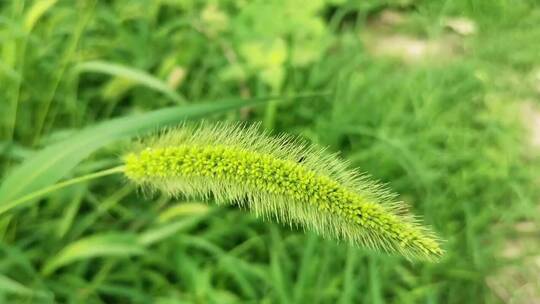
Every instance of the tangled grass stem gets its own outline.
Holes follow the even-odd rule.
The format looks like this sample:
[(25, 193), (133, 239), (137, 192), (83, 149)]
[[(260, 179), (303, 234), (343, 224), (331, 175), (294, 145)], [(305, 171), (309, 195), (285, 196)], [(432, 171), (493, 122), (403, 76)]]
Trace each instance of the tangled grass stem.
[(182, 195), (209, 199), (214, 198), (217, 203), (232, 203), (250, 210), (259, 216), (273, 218), (290, 225), (298, 225), (324, 236), (347, 241), (364, 247), (398, 253), (410, 259), (435, 260), (443, 254), (437, 238), (428, 228), (421, 226), (413, 216), (407, 213), (404, 204), (382, 186), (357, 171), (348, 169), (347, 164), (336, 156), (314, 146), (306, 145), (288, 136), (272, 137), (260, 133), (257, 127), (222, 124), (212, 126), (204, 125), (196, 127), (183, 127), (168, 130), (141, 143), (137, 150), (124, 156), (126, 177), (147, 189), (164, 191), (172, 195)]

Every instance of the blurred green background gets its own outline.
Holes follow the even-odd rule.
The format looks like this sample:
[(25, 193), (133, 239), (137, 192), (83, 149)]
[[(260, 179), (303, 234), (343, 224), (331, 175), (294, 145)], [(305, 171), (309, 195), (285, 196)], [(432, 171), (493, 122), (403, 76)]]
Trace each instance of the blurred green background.
[[(175, 0), (0, 0), (0, 166), (0, 303), (540, 303), (540, 202), (539, 191), (540, 103), (540, 3), (535, 0), (376, 1), (318, 0), (225, 0), (219, 1)], [(287, 132), (342, 153), (351, 165), (386, 183), (445, 239), (446, 256), (438, 264), (409, 262), (401, 258), (354, 248), (254, 217), (241, 210), (155, 195), (143, 196), (120, 176), (109, 176), (54, 191), (23, 205), (9, 206), (14, 200), (61, 180), (112, 167), (129, 146), (130, 138), (163, 125), (177, 123), (185, 119), (259, 122), (272, 133)], [(81, 129), (115, 118), (146, 113), (175, 106), (147, 116), (137, 116), (79, 133)], [(279, 97), (259, 105), (257, 98)], [(289, 98), (307, 94), (317, 94), (307, 98)]]

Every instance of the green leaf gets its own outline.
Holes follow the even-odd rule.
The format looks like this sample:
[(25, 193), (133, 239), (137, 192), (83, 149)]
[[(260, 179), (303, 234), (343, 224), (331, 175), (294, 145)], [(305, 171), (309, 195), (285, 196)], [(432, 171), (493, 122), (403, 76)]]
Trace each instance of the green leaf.
[(37, 291), (25, 286), (18, 282), (4, 275), (0, 274), (0, 294), (7, 293), (25, 297), (48, 297), (47, 293), (43, 291)]
[(237, 100), (196, 104), (166, 108), (147, 113), (114, 119), (83, 130), (66, 140), (48, 147), (35, 154), (24, 162), (7, 176), (0, 188), (0, 214), (7, 211), (13, 207), (8, 203), (27, 194), (53, 184), (59, 180), (85, 158), (98, 149), (117, 140), (132, 137), (168, 125), (174, 124), (189, 118), (197, 118), (210, 114), (238, 108), (259, 103), (265, 99), (259, 99), (258, 102), (248, 102)]
[(161, 227), (153, 228), (144, 232), (139, 236), (138, 240), (141, 245), (148, 246), (167, 238), (178, 233), (179, 231), (191, 228), (198, 224), (202, 219), (201, 215), (196, 217), (189, 218), (159, 226)]
[(136, 235), (128, 233), (123, 233), (113, 232), (115, 233), (98, 234), (87, 237), (74, 242), (68, 245), (50, 260), (45, 265), (42, 271), (44, 275), (50, 274), (59, 268), (74, 262), (97, 257), (113, 256), (114, 257), (127, 257), (135, 255), (140, 255), (144, 253), (144, 247), (138, 243)]
[(176, 205), (172, 206), (160, 213), (158, 218), (160, 223), (167, 222), (175, 218), (183, 216), (188, 216), (201, 215), (205, 214), (209, 211), (210, 207), (206, 203), (196, 202), (183, 202), (185, 203), (180, 203)]
[(165, 83), (147, 72), (135, 69), (131, 67), (125, 66), (119, 64), (102, 61), (91, 61), (79, 64), (75, 68), (76, 71), (81, 72), (94, 72), (107, 74), (119, 77), (119, 78), (128, 79), (140, 85), (145, 86), (156, 91), (160, 92), (172, 100), (178, 103), (186, 103), (185, 98), (172, 89)]
[(31, 32), (35, 25), (44, 14), (51, 8), (56, 4), (57, 0), (44, 0), (40, 1), (36, 1), (26, 15), (24, 21), (24, 28), (27, 32)]

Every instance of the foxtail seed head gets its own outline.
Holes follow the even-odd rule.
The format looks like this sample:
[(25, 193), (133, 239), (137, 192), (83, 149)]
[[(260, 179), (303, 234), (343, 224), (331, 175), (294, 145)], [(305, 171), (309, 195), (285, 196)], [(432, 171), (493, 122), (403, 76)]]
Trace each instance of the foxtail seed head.
[(272, 137), (260, 133), (257, 127), (246, 127), (239, 125), (218, 124), (214, 126), (182, 127), (165, 131), (160, 135), (143, 142), (140, 149), (125, 156), (125, 174), (131, 180), (147, 188), (164, 191), (172, 195), (182, 195), (203, 198), (214, 197), (218, 203), (231, 203), (247, 208), (259, 216), (274, 218), (283, 223), (298, 225), (324, 236), (345, 240), (364, 247), (399, 253), (410, 259), (435, 260), (443, 254), (436, 236), (428, 229), (420, 225), (412, 215), (407, 214), (404, 203), (395, 200), (395, 196), (380, 185), (354, 170), (348, 169), (346, 163), (333, 154), (329, 154), (317, 147), (303, 144), (288, 136)]

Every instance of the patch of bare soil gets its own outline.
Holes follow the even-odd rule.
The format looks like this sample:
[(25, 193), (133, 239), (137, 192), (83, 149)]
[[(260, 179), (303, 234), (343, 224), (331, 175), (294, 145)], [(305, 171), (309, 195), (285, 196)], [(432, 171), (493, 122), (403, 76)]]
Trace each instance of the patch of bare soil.
[(523, 110), (523, 117), (525, 122), (528, 127), (529, 125), (530, 133), (530, 144), (534, 150), (540, 149), (540, 108), (531, 101), (524, 103)]
[[(531, 221), (523, 221), (515, 225), (513, 237), (507, 240), (503, 250), (500, 255), (509, 261), (510, 265), (503, 268), (496, 274), (487, 279), (486, 283), (493, 292), (505, 303), (534, 304), (540, 304), (540, 223)], [(532, 101), (524, 103), (522, 116), (525, 123), (530, 129), (530, 143), (533, 153), (540, 153), (540, 109)], [(536, 211), (540, 214), (540, 203)]]
[(418, 64), (424, 62), (435, 63), (433, 62), (442, 63), (457, 58), (465, 52), (464, 40), (466, 36), (473, 35), (477, 32), (476, 24), (471, 20), (461, 17), (447, 19), (442, 23), (442, 28), (446, 29), (441, 34), (436, 37), (425, 37), (402, 32), (400, 29), (408, 22), (407, 16), (397, 11), (389, 10), (385, 10), (369, 22), (367, 30), (362, 31), (362, 38), (368, 50), (373, 56), (395, 58), (407, 64)]
[(538, 224), (529, 221), (516, 224), (515, 229), (515, 236), (507, 240), (501, 256), (509, 261), (508, 265), (499, 270), (496, 274), (491, 276), (486, 279), (486, 284), (503, 303), (530, 304), (540, 304), (540, 244), (538, 241), (540, 237), (540, 228)]

